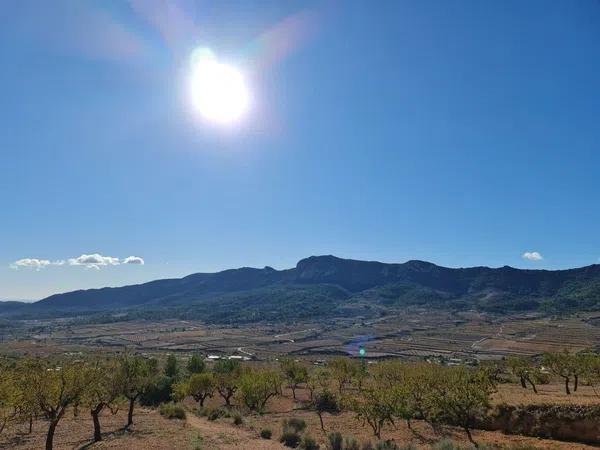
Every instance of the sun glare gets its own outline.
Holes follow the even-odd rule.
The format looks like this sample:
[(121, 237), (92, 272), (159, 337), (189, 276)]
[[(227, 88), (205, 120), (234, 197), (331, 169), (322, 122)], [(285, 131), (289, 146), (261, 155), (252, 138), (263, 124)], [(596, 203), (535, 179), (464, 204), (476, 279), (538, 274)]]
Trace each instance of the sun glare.
[(221, 124), (229, 124), (237, 121), (248, 111), (250, 100), (250, 95), (242, 73), (236, 67), (219, 62), (213, 53), (207, 49), (198, 49), (192, 54), (190, 86), (192, 103), (194, 107), (205, 119)]

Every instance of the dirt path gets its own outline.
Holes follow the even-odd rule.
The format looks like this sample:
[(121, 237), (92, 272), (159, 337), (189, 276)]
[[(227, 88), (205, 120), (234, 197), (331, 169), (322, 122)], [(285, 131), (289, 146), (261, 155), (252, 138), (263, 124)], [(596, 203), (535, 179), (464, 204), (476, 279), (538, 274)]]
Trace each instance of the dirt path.
[(187, 417), (187, 422), (191, 428), (197, 431), (198, 435), (195, 439), (196, 444), (200, 449), (223, 450), (231, 449), (242, 450), (281, 450), (286, 448), (278, 442), (275, 433), (271, 440), (262, 439), (258, 435), (258, 431), (251, 430), (242, 426), (238, 427), (231, 424), (217, 421), (208, 421), (207, 419), (198, 417), (190, 413)]

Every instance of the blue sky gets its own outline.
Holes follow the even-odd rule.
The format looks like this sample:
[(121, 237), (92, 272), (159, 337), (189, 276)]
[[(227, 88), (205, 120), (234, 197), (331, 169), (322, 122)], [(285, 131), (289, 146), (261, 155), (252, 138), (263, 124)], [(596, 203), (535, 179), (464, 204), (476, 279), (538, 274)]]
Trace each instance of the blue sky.
[[(384, 1), (380, 2), (184, 1), (4, 1), (0, 3), (0, 148), (3, 156), (0, 166), (0, 298), (37, 298), (65, 290), (123, 284), (240, 266), (292, 267), (302, 257), (318, 254), (396, 262), (419, 258), (447, 266), (500, 265), (533, 268), (563, 268), (598, 263), (600, 255), (600, 146), (600, 2), (593, 0), (563, 1)], [(191, 111), (186, 87), (190, 53), (199, 46), (211, 48), (219, 58), (238, 65), (247, 77), (254, 101), (240, 123), (225, 127), (206, 122)], [(10, 266), (25, 258), (63, 262), (40, 268)], [(113, 258), (94, 266), (77, 257), (96, 254)], [(145, 264), (124, 264), (129, 255), (143, 258)], [(540, 252), (542, 261), (523, 258), (524, 252)]]

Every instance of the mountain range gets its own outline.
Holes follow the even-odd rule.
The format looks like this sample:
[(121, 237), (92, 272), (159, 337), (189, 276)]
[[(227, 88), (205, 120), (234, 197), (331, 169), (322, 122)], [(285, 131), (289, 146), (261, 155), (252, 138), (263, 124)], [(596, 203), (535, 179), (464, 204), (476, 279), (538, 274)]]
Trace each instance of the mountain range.
[(303, 258), (293, 269), (277, 270), (270, 267), (233, 269), (214, 273), (197, 273), (178, 279), (165, 279), (123, 287), (81, 290), (53, 295), (33, 303), (8, 302), (0, 303), (0, 315), (27, 318), (70, 315), (108, 315), (118, 313), (130, 317), (167, 317), (192, 318), (218, 323), (237, 323), (276, 320), (294, 320), (352, 315), (382, 315), (391, 309), (412, 306), (458, 310), (472, 309), (501, 314), (518, 311), (537, 311), (551, 313), (600, 309), (600, 264), (566, 270), (524, 270), (506, 266), (498, 268), (481, 267), (461, 268), (446, 268), (427, 262), (414, 260), (398, 264), (344, 259), (328, 255)]

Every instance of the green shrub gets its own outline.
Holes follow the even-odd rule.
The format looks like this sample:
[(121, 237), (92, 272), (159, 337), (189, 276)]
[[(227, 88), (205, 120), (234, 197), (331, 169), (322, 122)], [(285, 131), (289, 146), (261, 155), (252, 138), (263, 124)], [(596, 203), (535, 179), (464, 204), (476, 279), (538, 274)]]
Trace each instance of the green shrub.
[(184, 409), (182, 406), (171, 403), (165, 403), (160, 406), (159, 411), (162, 416), (169, 419), (178, 419), (182, 420), (186, 418), (186, 414)]
[(412, 443), (408, 443), (401, 447), (401, 450), (418, 450), (418, 448), (413, 444)]
[(390, 440), (385, 440), (387, 441), (379, 441), (376, 445), (375, 449), (378, 450), (401, 450), (398, 446), (394, 441)]
[(230, 417), (230, 413), (227, 409), (218, 407), (220, 408), (210, 408), (206, 410), (206, 415), (208, 420), (210, 421), (214, 421), (220, 418), (226, 418)]
[(355, 438), (351, 437), (346, 437), (344, 441), (344, 450), (360, 450), (360, 448), (359, 444)]
[(233, 424), (237, 426), (241, 425), (243, 422), (243, 418), (241, 414), (242, 413), (236, 412), (234, 413), (233, 414)]
[(343, 437), (341, 433), (339, 432), (332, 432), (328, 434), (329, 449), (332, 450), (343, 450)]
[(301, 450), (319, 450), (320, 448), (319, 444), (317, 443), (315, 439), (309, 436), (304, 436), (300, 445)]
[(300, 444), (301, 438), (299, 433), (289, 428), (284, 428), (283, 432), (280, 438), (280, 442), (286, 446), (292, 448), (296, 448)]
[(197, 436), (193, 437), (191, 442), (193, 450), (204, 450), (204, 440), (202, 436), (198, 434)]
[(269, 429), (265, 428), (260, 430), (260, 437), (264, 439), (271, 439), (272, 435), (272, 431)]
[(530, 444), (514, 444), (507, 448), (510, 450), (538, 450), (538, 447), (535, 446)]
[(306, 428), (306, 423), (303, 419), (297, 418), (291, 418), (283, 421), (283, 428), (286, 429), (290, 429), (298, 433), (302, 433)]
[(432, 450), (464, 450), (464, 448), (456, 442), (449, 439), (445, 439), (436, 443), (432, 446)]

